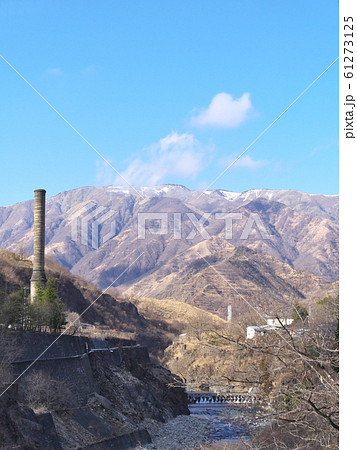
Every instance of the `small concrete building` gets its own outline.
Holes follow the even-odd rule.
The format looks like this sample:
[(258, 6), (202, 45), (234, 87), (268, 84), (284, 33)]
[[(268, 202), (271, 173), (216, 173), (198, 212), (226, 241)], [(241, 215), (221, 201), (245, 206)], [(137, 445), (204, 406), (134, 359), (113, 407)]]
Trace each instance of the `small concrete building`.
[(265, 325), (261, 326), (248, 326), (246, 330), (247, 330), (247, 334), (246, 338), (248, 339), (252, 339), (258, 336), (262, 336), (270, 332), (274, 331), (276, 327), (269, 325)]

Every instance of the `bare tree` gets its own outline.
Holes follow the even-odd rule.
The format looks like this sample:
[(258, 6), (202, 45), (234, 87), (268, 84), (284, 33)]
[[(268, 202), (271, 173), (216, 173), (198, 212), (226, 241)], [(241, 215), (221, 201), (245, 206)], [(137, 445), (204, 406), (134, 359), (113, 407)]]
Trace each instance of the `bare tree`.
[[(317, 310), (324, 311), (322, 320), (310, 321), (308, 329), (291, 328), (281, 323), (281, 328), (251, 341), (237, 342), (237, 354), (249, 356), (244, 371), (237, 363), (230, 381), (242, 383), (251, 382), (259, 386), (262, 395), (272, 408), (272, 428), (255, 439), (256, 448), (274, 449), (278, 448), (311, 449), (338, 448), (339, 413), (338, 396), (339, 381), (338, 376), (339, 365), (338, 356), (338, 298), (329, 297), (315, 304)], [(225, 339), (232, 339), (229, 335)]]
[(254, 386), (259, 389), (261, 399), (270, 406), (271, 428), (255, 437), (250, 448), (263, 449), (311, 449), (321, 450), (326, 448), (337, 449), (338, 441), (339, 417), (338, 392), (339, 384), (338, 374), (339, 368), (338, 297), (328, 297), (317, 302), (310, 308), (311, 316), (306, 316), (307, 311), (295, 305), (295, 324), (287, 326), (283, 316), (275, 315), (280, 327), (270, 329), (263, 335), (250, 340), (245, 338), (244, 327), (255, 318), (249, 316), (247, 321), (242, 319), (240, 324), (233, 323), (222, 329), (204, 329), (197, 327), (196, 334), (192, 333), (185, 352), (174, 353), (177, 359), (172, 366), (172, 370), (177, 369), (184, 378), (195, 378), (194, 369), (200, 364), (201, 375), (205, 367), (205, 361), (211, 361), (218, 369), (214, 374), (207, 364), (205, 376), (208, 381), (219, 376), (223, 382), (230, 384), (233, 389), (242, 391)]
[(76, 334), (80, 328), (81, 324), (80, 320), (80, 316), (78, 313), (71, 311), (67, 311), (65, 314), (66, 321), (67, 325), (69, 328), (68, 332), (72, 332), (72, 336)]
[(19, 393), (25, 404), (29, 407), (35, 410), (58, 410), (70, 407), (72, 403), (73, 396), (65, 381), (55, 379), (45, 372), (40, 370), (34, 370), (25, 377), (20, 386)]

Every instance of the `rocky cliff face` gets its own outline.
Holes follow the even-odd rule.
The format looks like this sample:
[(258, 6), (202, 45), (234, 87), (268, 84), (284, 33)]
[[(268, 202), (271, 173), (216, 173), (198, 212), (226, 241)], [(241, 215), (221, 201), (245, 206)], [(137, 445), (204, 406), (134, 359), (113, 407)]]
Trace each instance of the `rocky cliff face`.
[[(146, 348), (129, 339), (104, 339), (100, 334), (93, 338), (67, 335), (60, 336), (47, 334), (5, 330), (0, 328), (0, 393), (5, 388), (2, 374), (9, 372), (7, 363), (5, 373), (3, 365), (10, 357), (12, 370), (10, 381), (22, 376), (0, 400), (0, 439), (5, 448), (23, 448), (60, 449), (84, 448), (99, 449), (114, 448), (123, 449), (150, 442), (150, 435), (148, 431), (152, 425), (180, 414), (188, 414), (184, 390), (175, 387), (175, 380), (171, 373), (151, 362)], [(167, 345), (165, 332), (139, 314), (137, 308), (130, 302), (117, 300), (108, 294), (101, 295), (101, 291), (94, 286), (71, 275), (69, 271), (57, 266), (59, 270), (46, 266), (47, 277), (56, 279), (59, 294), (69, 310), (80, 313), (93, 304), (81, 320), (108, 327), (110, 333), (131, 332), (142, 344), (148, 342), (156, 354)], [(0, 256), (0, 294), (10, 293), (29, 283), (31, 272), (31, 262), (7, 251), (1, 251)], [(41, 354), (40, 360), (31, 365)]]
[[(179, 414), (188, 414), (184, 389), (173, 387), (174, 378), (168, 371), (151, 363), (144, 347), (123, 347), (121, 341), (111, 340), (108, 345), (112, 350), (99, 350), (76, 359), (72, 356), (85, 354), (97, 344), (89, 338), (66, 336), (62, 336), (55, 345), (16, 382), (16, 392), (13, 387), (0, 401), (0, 435), (5, 448), (68, 448), (130, 448), (135, 444), (151, 442), (148, 430), (153, 422), (163, 422)], [(23, 352), (12, 366), (14, 379), (29, 367), (30, 361), (38, 356), (57, 336), (53, 335), (16, 332), (11, 332), (12, 339)], [(50, 380), (35, 387), (39, 376), (43, 380)], [(37, 407), (37, 415), (31, 408)], [(52, 392), (60, 385), (57, 393)], [(39, 404), (39, 400), (43, 399), (43, 404)], [(105, 348), (104, 341), (101, 348)]]
[(0, 399), (0, 432), (1, 448), (5, 449), (10, 448), (19, 450), (25, 448), (29, 449), (40, 448), (44, 450), (61, 450), (61, 446), (54, 424), (52, 416), (48, 413), (36, 415), (32, 409), (19, 404), (17, 400), (17, 396), (14, 389), (9, 393), (5, 393)]

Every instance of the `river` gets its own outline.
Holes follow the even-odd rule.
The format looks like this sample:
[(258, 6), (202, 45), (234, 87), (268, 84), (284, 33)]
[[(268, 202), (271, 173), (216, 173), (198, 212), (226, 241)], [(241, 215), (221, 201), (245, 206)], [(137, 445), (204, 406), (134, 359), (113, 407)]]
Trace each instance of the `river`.
[(164, 423), (153, 426), (149, 429), (150, 434), (152, 438), (152, 443), (136, 448), (151, 450), (175, 450), (212, 448), (212, 449), (224, 448), (225, 444), (229, 448), (240, 448), (238, 444), (251, 440), (252, 436), (261, 428), (269, 423), (267, 418), (268, 414), (267, 409), (256, 404), (214, 403), (189, 404), (190, 415), (180, 415)]
[(242, 440), (250, 440), (253, 433), (268, 423), (264, 417), (266, 414), (262, 409), (254, 405), (238, 404), (196, 404), (188, 405), (192, 416), (205, 420), (209, 423), (211, 428), (210, 439), (216, 444), (223, 444), (233, 443)]

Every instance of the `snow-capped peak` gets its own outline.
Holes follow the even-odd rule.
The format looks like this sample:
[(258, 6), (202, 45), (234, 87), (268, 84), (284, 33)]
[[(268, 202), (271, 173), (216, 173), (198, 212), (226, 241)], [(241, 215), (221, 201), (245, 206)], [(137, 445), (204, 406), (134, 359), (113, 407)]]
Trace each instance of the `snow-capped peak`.
[(168, 194), (172, 194), (176, 192), (191, 191), (184, 186), (180, 185), (172, 184), (163, 184), (165, 185), (147, 186), (132, 186), (134, 187), (120, 185), (116, 186), (112, 185), (107, 188), (110, 192), (120, 192), (126, 194), (131, 194), (149, 195), (156, 196)]

